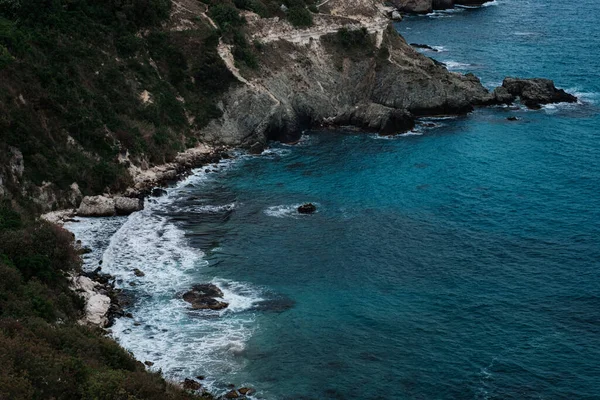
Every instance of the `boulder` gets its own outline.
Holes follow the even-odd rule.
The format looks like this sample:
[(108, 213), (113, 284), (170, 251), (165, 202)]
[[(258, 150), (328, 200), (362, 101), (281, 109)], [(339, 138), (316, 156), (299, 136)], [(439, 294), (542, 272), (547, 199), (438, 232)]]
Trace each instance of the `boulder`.
[(134, 268), (133, 273), (134, 271), (134, 275), (138, 277), (142, 277), (145, 276), (145, 273), (137, 268)]
[(252, 394), (255, 391), (251, 388), (243, 387), (239, 389), (238, 390), (238, 391), (240, 394), (245, 396), (248, 395)]
[(224, 397), (228, 399), (235, 399), (240, 397), (240, 395), (236, 390), (232, 390), (226, 394), (225, 395)]
[(223, 293), (216, 285), (210, 284), (199, 284), (194, 286), (191, 290), (183, 294), (183, 300), (191, 304), (193, 309), (199, 310), (204, 309), (217, 310), (221, 310), (228, 307), (228, 303), (216, 299), (223, 297)]
[(302, 214), (310, 214), (315, 212), (316, 211), (316, 207), (314, 204), (310, 203), (307, 203), (302, 205), (297, 208), (297, 211)]
[(120, 197), (115, 197), (114, 200), (115, 206), (115, 210), (118, 215), (128, 215), (134, 212), (139, 211), (143, 209), (143, 200), (138, 198)]
[(503, 82), (502, 87), (506, 89), (511, 95), (520, 97), (522, 103), (529, 108), (538, 109), (544, 104), (565, 102), (570, 103), (577, 102), (577, 97), (570, 94), (561, 89), (556, 88), (553, 81), (548, 79), (538, 78), (527, 79), (506, 77)]
[(507, 117), (507, 120), (510, 121), (517, 121), (519, 120), (518, 117), (514, 116)]
[(389, 107), (373, 103), (365, 104), (350, 108), (336, 117), (333, 122), (338, 125), (350, 125), (377, 132), (383, 135), (392, 135), (406, 132), (414, 128), (415, 124), (413, 116), (405, 110)]
[(97, 196), (88, 196), (84, 197), (77, 211), (77, 215), (81, 216), (90, 217), (96, 217), (113, 216), (116, 212), (115, 207), (115, 203), (114, 199), (104, 196), (101, 195)]
[(401, 13), (397, 10), (393, 10), (390, 14), (390, 18), (394, 21), (402, 21), (403, 18)]
[(202, 385), (198, 382), (195, 381), (191, 379), (186, 378), (182, 383), (183, 389), (195, 391), (202, 389)]
[(430, 13), (433, 8), (432, 4), (432, 0), (392, 0), (391, 4), (399, 10), (399, 11), (409, 13), (423, 14)]

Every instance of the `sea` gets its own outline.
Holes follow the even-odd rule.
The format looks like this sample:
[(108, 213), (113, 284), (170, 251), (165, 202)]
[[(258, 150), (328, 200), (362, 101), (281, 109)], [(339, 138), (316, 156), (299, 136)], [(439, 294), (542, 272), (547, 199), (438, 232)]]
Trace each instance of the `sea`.
[[(126, 217), (86, 219), (67, 225), (93, 251), (86, 256), (86, 268), (102, 267), (130, 297), (132, 318), (119, 318), (110, 330), (121, 345), (173, 381), (204, 375), (203, 385), (218, 395), (229, 391), (229, 385), (253, 387), (257, 399), (600, 399), (600, 2), (593, 0), (497, 0), (484, 6), (408, 17), (394, 27), (411, 43), (429, 44), (434, 50), (419, 50), (457, 72), (476, 74), (487, 88), (498, 86), (506, 76), (549, 78), (579, 98), (579, 103), (549, 105), (533, 112), (521, 106), (481, 108), (463, 117), (423, 119), (412, 132), (390, 137), (348, 130), (306, 131), (296, 146), (273, 143), (260, 157), (244, 154), (201, 168), (168, 189), (165, 196), (147, 199), (145, 210)], [(212, 283), (221, 288), (229, 308), (219, 311), (192, 310), (180, 297), (196, 283)], [(295, 208), (310, 201), (318, 207), (314, 215), (300, 215)], [(135, 276), (134, 267), (146, 275)]]

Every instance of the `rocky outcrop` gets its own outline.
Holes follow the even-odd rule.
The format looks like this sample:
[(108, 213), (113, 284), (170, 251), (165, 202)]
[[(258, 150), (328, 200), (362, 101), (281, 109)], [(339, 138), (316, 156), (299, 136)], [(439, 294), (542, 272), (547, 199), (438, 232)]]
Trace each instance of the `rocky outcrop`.
[(115, 206), (115, 202), (113, 198), (101, 195), (96, 196), (88, 196), (84, 197), (77, 211), (77, 215), (87, 217), (93, 217), (112, 216), (116, 214)]
[(200, 284), (193, 286), (192, 290), (191, 290), (183, 294), (183, 300), (191, 304), (193, 309), (198, 310), (221, 310), (228, 307), (228, 303), (216, 299), (223, 298), (223, 293), (216, 285), (210, 284)]
[(432, 0), (392, 0), (391, 4), (395, 7), (401, 12), (423, 14), (430, 13), (433, 9)]
[(392, 108), (377, 104), (371, 103), (364, 105), (359, 105), (344, 112), (334, 119), (334, 123), (341, 126), (348, 125), (359, 127), (368, 130), (378, 132), (383, 135), (392, 135), (402, 133), (412, 129), (415, 125), (413, 115), (405, 110)]
[(108, 295), (101, 293), (100, 284), (85, 276), (80, 275), (71, 278), (71, 288), (85, 300), (85, 313), (81, 323), (101, 327), (107, 326), (109, 322), (109, 311), (111, 304), (111, 300)]
[(117, 215), (128, 215), (136, 211), (143, 209), (143, 200), (138, 198), (131, 198), (118, 196), (114, 198), (102, 195), (96, 196), (88, 196), (84, 197), (77, 211), (77, 216), (92, 217), (101, 217)]
[(307, 204), (300, 205), (297, 209), (297, 211), (301, 214), (311, 214), (315, 212), (316, 212), (316, 207), (314, 204), (310, 203), (305, 203)]
[(534, 109), (540, 108), (542, 104), (559, 103), (563, 102), (570, 103), (577, 102), (577, 97), (570, 94), (561, 89), (556, 88), (553, 81), (548, 79), (536, 78), (529, 79), (515, 78), (508, 77), (503, 81), (502, 88), (515, 97), (519, 97), (522, 103), (528, 107)]
[(132, 213), (143, 209), (143, 200), (139, 198), (117, 197), (114, 198), (115, 210), (117, 215), (128, 215)]

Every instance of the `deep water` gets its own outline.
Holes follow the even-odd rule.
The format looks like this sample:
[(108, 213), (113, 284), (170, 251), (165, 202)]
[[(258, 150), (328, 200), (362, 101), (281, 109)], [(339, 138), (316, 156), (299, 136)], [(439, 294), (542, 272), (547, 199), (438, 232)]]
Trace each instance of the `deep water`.
[[(275, 145), (260, 157), (246, 156), (201, 170), (128, 219), (88, 220), (70, 226), (85, 241), (96, 240), (94, 257), (103, 257), (103, 269), (116, 275), (120, 285), (134, 294), (133, 319), (121, 318), (114, 327), (115, 336), (141, 360), (150, 360), (170, 378), (207, 375), (207, 386), (223, 392), (228, 384), (255, 386), (261, 399), (600, 399), (600, 130), (599, 97), (600, 3), (590, 0), (580, 2), (499, 0), (491, 6), (406, 19), (396, 27), (409, 41), (437, 46), (444, 51), (425, 53), (463, 72), (473, 71), (488, 86), (499, 84), (506, 75), (547, 77), (581, 96), (581, 104), (550, 106), (538, 111), (503, 108), (480, 109), (466, 117), (432, 120), (406, 135), (384, 140), (372, 134), (340, 131), (308, 132), (298, 146)], [(177, 296), (194, 283), (211, 281), (223, 288), (231, 309), (220, 313), (192, 311)], [(298, 216), (294, 207), (308, 201), (318, 204), (318, 213)], [(133, 267), (145, 271), (145, 277), (134, 277)]]

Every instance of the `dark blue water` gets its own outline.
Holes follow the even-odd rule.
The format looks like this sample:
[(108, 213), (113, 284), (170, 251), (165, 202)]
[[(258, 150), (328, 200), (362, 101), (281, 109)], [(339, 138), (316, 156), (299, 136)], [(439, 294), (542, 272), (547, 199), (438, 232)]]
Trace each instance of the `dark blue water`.
[[(435, 120), (436, 127), (388, 140), (349, 132), (310, 132), (298, 146), (275, 145), (267, 155), (242, 160), (205, 178), (185, 184), (163, 208), (150, 209), (132, 232), (136, 217), (129, 220), (129, 231), (113, 241), (113, 249), (125, 238), (142, 238), (115, 256), (104, 256), (107, 269), (116, 258), (142, 263), (148, 277), (160, 276), (134, 311), (144, 322), (139, 328), (123, 319), (115, 328), (123, 344), (140, 357), (153, 360), (168, 374), (207, 374), (218, 389), (228, 383), (252, 385), (264, 399), (600, 399), (600, 118), (596, 102), (599, 91), (600, 3), (592, 2), (498, 0), (497, 4), (479, 9), (407, 19), (396, 27), (409, 41), (444, 47), (444, 52), (426, 53), (464, 72), (475, 72), (487, 86), (500, 83), (505, 75), (548, 77), (582, 96), (583, 104), (548, 107), (538, 111), (493, 108), (477, 110), (466, 118)], [(190, 282), (211, 280), (229, 290), (234, 311), (208, 317), (188, 312), (160, 285), (170, 281), (179, 290)], [(309, 200), (319, 205), (316, 215), (297, 216), (294, 207)], [(161, 273), (151, 274), (148, 258), (157, 260)], [(511, 114), (521, 118), (517, 123), (505, 120)], [(149, 225), (153, 234), (142, 234)]]

